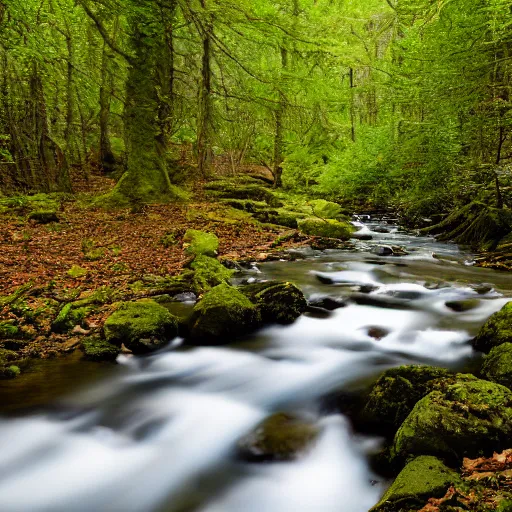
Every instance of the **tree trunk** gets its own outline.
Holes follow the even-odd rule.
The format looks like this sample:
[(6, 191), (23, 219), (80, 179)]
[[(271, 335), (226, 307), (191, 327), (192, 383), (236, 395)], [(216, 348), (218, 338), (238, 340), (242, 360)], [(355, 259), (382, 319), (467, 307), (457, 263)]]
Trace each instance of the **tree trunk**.
[(159, 105), (155, 76), (159, 51), (159, 38), (157, 34), (161, 27), (148, 6), (134, 14), (129, 21), (131, 30), (130, 40), (132, 53), (126, 88), (125, 127), (127, 158), (127, 169), (112, 194), (113, 201), (119, 204), (128, 202), (137, 204), (164, 201), (171, 199), (172, 188), (167, 171), (165, 160), (159, 151), (157, 138), (159, 133), (158, 121)]
[[(212, 77), (211, 70), (211, 34), (213, 30), (213, 24), (209, 19), (204, 26), (202, 45), (203, 47), (201, 76), (202, 75), (199, 106), (199, 111), (197, 135), (198, 169), (201, 176), (206, 177), (210, 174), (213, 157), (211, 145), (212, 119), (212, 114), (211, 93), (212, 85), (211, 81)], [(206, 0), (201, 0), (201, 5), (204, 12), (206, 9)], [(208, 19), (210, 14), (205, 14)]]
[(111, 146), (109, 126), (112, 84), (112, 75), (109, 69), (109, 64), (110, 56), (106, 43), (104, 43), (102, 57), (101, 82), (99, 94), (100, 109), (99, 116), (100, 140), (100, 152), (99, 159), (102, 172), (108, 174), (115, 170), (116, 162)]
[(288, 52), (286, 48), (282, 47), (280, 48), (281, 60), (281, 75), (279, 95), (279, 103), (275, 113), (275, 123), (274, 146), (273, 165), (274, 183), (274, 187), (278, 188), (282, 187), (282, 174), (283, 170), (282, 166), (283, 160), (284, 130), (284, 117), (286, 106), (286, 98), (283, 89), (283, 75), (286, 71), (288, 67)]

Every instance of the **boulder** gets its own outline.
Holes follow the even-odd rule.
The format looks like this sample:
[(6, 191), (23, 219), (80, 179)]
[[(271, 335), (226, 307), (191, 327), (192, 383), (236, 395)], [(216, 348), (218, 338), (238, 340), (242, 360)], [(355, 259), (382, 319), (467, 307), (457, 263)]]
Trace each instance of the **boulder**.
[(439, 380), (450, 378), (453, 374), (447, 370), (430, 366), (414, 365), (409, 365), (390, 369), (385, 372), (372, 387), (365, 406), (362, 412), (362, 421), (382, 434), (394, 434), (413, 409), (416, 403), (431, 392)]
[(241, 458), (254, 462), (279, 461), (287, 461), (295, 459), (311, 445), (319, 434), (319, 429), (314, 424), (284, 413), (279, 413), (268, 418), (252, 432), (240, 440), (238, 444), (238, 453)]
[(484, 379), (497, 383), (512, 389), (512, 343), (505, 343), (492, 349), (488, 355), (484, 359), (483, 365), (481, 370), (481, 374)]
[(313, 215), (322, 219), (336, 219), (336, 220), (344, 218), (343, 212), (341, 206), (336, 203), (321, 199), (310, 201)]
[(184, 236), (184, 245), (186, 253), (191, 256), (203, 256), (216, 257), (219, 245), (219, 240), (215, 234), (189, 229)]
[(189, 338), (194, 344), (215, 345), (220, 345), (228, 343), (237, 337), (249, 333), (261, 324), (261, 314), (256, 305), (251, 302), (247, 296), (242, 293), (236, 288), (225, 283), (215, 287), (205, 294), (201, 300), (195, 305), (189, 324)]
[(47, 224), (55, 222), (59, 222), (59, 218), (56, 211), (50, 210), (38, 210), (31, 212), (28, 216), (28, 220), (31, 220), (39, 224)]
[(147, 353), (161, 348), (178, 334), (178, 323), (176, 318), (164, 307), (152, 300), (144, 299), (139, 301), (122, 303), (113, 314), (109, 316), (104, 325), (104, 331), (105, 337), (108, 342), (118, 346), (122, 344), (135, 353)]
[(502, 309), (491, 316), (483, 326), (476, 337), (473, 341), (473, 345), (476, 350), (487, 353), (493, 348), (507, 342), (512, 342), (512, 302), (508, 302)]
[(196, 292), (201, 293), (221, 284), (230, 282), (229, 281), (236, 271), (227, 268), (220, 262), (216, 259), (205, 255), (198, 255), (190, 265), (190, 267), (194, 272), (192, 279), (193, 287)]
[(456, 472), (449, 468), (434, 456), (419, 456), (407, 464), (376, 506), (372, 508), (370, 512), (396, 512), (417, 510), (424, 506), (429, 498), (440, 498), (444, 496), (448, 488), (459, 483), (461, 479)]
[(87, 337), (82, 342), (82, 348), (84, 352), (85, 358), (94, 361), (106, 361), (111, 362), (115, 361), (120, 352), (120, 348), (98, 337)]
[(326, 220), (315, 218), (307, 218), (298, 221), (298, 228), (303, 233), (310, 236), (317, 236), (327, 238), (335, 238), (343, 240), (349, 240), (355, 229), (352, 225), (347, 222), (334, 220)]
[(450, 309), (455, 312), (466, 312), (475, 309), (480, 305), (480, 301), (477, 299), (466, 299), (464, 300), (449, 301), (445, 303), (446, 307)]
[(412, 455), (437, 455), (458, 463), (464, 457), (478, 457), (509, 446), (512, 433), (512, 391), (501, 385), (467, 376), (467, 379), (461, 380), (441, 390), (433, 391), (418, 402), (403, 423), (395, 436), (391, 452), (392, 460), (403, 460)]
[(257, 283), (244, 286), (239, 290), (250, 299), (252, 303), (256, 304), (261, 314), (261, 318), (264, 323), (272, 323), (289, 324), (293, 322), (302, 314), (306, 311), (308, 305), (304, 295), (298, 287), (289, 282), (270, 281), (270, 282)]
[(344, 298), (339, 297), (335, 297), (327, 296), (325, 297), (321, 297), (310, 300), (309, 304), (314, 307), (321, 308), (325, 309), (329, 311), (333, 311), (337, 309), (346, 307), (347, 303)]

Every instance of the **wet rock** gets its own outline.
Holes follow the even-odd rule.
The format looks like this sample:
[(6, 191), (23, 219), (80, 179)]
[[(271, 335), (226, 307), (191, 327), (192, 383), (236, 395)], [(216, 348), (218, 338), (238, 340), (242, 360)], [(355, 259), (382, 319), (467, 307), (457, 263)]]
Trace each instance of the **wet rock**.
[(311, 245), (312, 249), (321, 251), (328, 250), (333, 250), (340, 249), (349, 250), (354, 248), (353, 244), (347, 241), (334, 238), (326, 238), (318, 237), (311, 241)]
[(240, 288), (240, 291), (249, 298), (252, 303), (257, 305), (261, 318), (264, 323), (274, 323), (289, 324), (293, 322), (302, 314), (306, 311), (308, 304), (302, 291), (296, 286), (289, 282), (270, 281), (270, 282), (257, 283)]
[(167, 309), (152, 300), (145, 299), (135, 302), (128, 302), (122, 303), (113, 314), (109, 316), (104, 325), (104, 332), (106, 340), (110, 343), (119, 346), (124, 343), (127, 348), (135, 353), (147, 353), (158, 349), (164, 346), (178, 334), (178, 321)]
[(315, 218), (306, 218), (298, 221), (298, 227), (301, 232), (307, 235), (328, 238), (333, 238), (343, 240), (348, 240), (355, 229), (352, 225), (347, 222), (332, 220), (326, 220)]
[(373, 236), (369, 234), (353, 233), (351, 236), (351, 238), (362, 241), (368, 241), (373, 240)]
[(308, 306), (305, 314), (309, 317), (320, 319), (326, 319), (331, 317), (332, 316), (332, 312), (326, 309), (320, 307)]
[(494, 289), (493, 284), (482, 283), (480, 284), (476, 284), (470, 285), (471, 288), (480, 295), (484, 295), (493, 291)]
[(481, 374), (484, 379), (497, 383), (512, 389), (512, 343), (505, 343), (492, 349), (484, 359), (483, 365), (481, 370)]
[(350, 300), (355, 303), (359, 305), (363, 305), (391, 309), (411, 309), (412, 307), (409, 300), (403, 300), (392, 297), (385, 295), (369, 294), (357, 293), (350, 296)]
[(372, 232), (373, 231), (377, 233), (384, 234), (388, 234), (390, 233), (390, 229), (382, 227), (374, 227), (376, 228), (372, 228)]
[(91, 337), (83, 339), (82, 346), (84, 352), (85, 358), (94, 361), (106, 361), (111, 362), (115, 361), (121, 350), (119, 347), (97, 337)]
[(473, 341), (473, 346), (476, 350), (487, 353), (493, 348), (507, 342), (512, 342), (512, 302), (508, 302), (502, 309), (491, 316), (483, 326), (476, 337)]
[(335, 280), (325, 274), (316, 273), (315, 276), (322, 284), (334, 284), (335, 282)]
[(241, 458), (253, 462), (278, 461), (287, 461), (295, 459), (313, 443), (319, 434), (319, 429), (312, 423), (303, 420), (289, 414), (279, 413), (270, 417), (261, 424), (251, 433), (240, 440), (238, 444), (238, 453)]
[(0, 379), (12, 379), (17, 377), (21, 372), (21, 371), (18, 365), (19, 356), (16, 352), (9, 350), (4, 349), (0, 349)]
[(450, 378), (454, 375), (447, 370), (430, 366), (416, 365), (410, 365), (390, 369), (385, 372), (372, 387), (362, 414), (362, 420), (370, 426), (374, 426), (380, 433), (389, 434), (394, 434), (413, 409), (416, 403), (435, 389), (437, 383), (441, 380)]
[(467, 299), (465, 300), (449, 301), (445, 303), (446, 307), (447, 307), (453, 311), (458, 312), (466, 312), (475, 309), (480, 305), (480, 301), (477, 299)]
[(367, 332), (368, 336), (377, 340), (378, 341), (382, 339), (387, 336), (390, 332), (390, 331), (384, 328), (376, 326), (372, 327), (369, 327)]
[(397, 246), (380, 245), (372, 249), (372, 253), (381, 256), (404, 256), (409, 253), (402, 248)]
[(261, 313), (257, 306), (250, 301), (248, 297), (235, 288), (227, 284), (221, 284), (206, 293), (194, 308), (189, 324), (189, 339), (193, 344), (210, 345), (220, 345), (228, 343), (237, 337), (249, 333), (261, 324)]
[(197, 295), (192, 292), (183, 292), (185, 293), (178, 294), (173, 297), (173, 300), (177, 302), (194, 302), (194, 304), (197, 300)]
[(360, 293), (367, 294), (369, 294), (378, 289), (379, 287), (376, 285), (366, 284), (368, 285), (360, 285), (357, 289)]
[(395, 512), (417, 510), (426, 504), (428, 498), (442, 498), (450, 486), (460, 483), (460, 478), (456, 472), (449, 468), (434, 456), (421, 456), (408, 463), (384, 495), (381, 501), (369, 512)]
[(337, 309), (346, 307), (347, 305), (346, 301), (343, 298), (339, 297), (326, 296), (326, 297), (315, 298), (315, 299), (309, 301), (309, 306), (325, 309), (329, 311), (333, 311)]
[(463, 457), (477, 457), (503, 449), (509, 446), (512, 433), (512, 391), (505, 387), (491, 382), (474, 378), (466, 378), (439, 390), (433, 391), (418, 402), (395, 435), (391, 456), (393, 460), (403, 460), (412, 455), (425, 454), (439, 456), (458, 463)]

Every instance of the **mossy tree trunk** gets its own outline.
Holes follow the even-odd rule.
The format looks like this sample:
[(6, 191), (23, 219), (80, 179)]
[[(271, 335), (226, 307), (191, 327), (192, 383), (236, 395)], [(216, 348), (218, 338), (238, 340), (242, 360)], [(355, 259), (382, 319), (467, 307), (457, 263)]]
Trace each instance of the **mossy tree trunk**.
[(171, 199), (172, 186), (169, 179), (165, 157), (159, 149), (158, 139), (159, 135), (158, 117), (159, 113), (159, 102), (155, 72), (160, 54), (162, 27), (155, 8), (156, 3), (146, 0), (138, 1), (133, 4), (129, 19), (131, 34), (130, 33), (131, 58), (126, 87), (125, 130), (127, 157), (127, 169), (113, 192), (114, 199), (118, 202), (125, 200), (132, 203), (143, 203), (164, 201)]

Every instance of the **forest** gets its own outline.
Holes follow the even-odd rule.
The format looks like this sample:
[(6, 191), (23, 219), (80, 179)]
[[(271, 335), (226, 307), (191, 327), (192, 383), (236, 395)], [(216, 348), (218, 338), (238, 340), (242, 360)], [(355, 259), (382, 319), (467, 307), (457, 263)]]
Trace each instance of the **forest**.
[(0, 509), (8, 512), (43, 511), (204, 512), (508, 512), (512, 506), (512, 2), (497, 0), (0, 0)]

